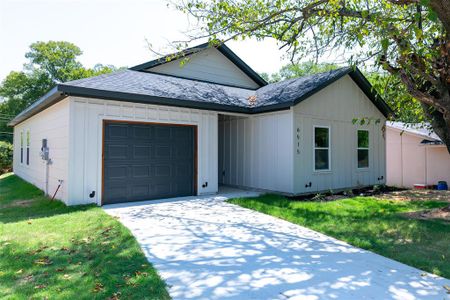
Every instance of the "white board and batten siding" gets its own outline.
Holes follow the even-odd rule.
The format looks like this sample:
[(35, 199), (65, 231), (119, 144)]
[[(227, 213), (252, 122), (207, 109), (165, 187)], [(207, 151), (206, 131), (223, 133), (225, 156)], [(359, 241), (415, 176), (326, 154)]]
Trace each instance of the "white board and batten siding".
[[(173, 107), (120, 102), (107, 100), (74, 97), (70, 97), (71, 108), (70, 123), (70, 153), (72, 153), (70, 161), (69, 185), (70, 205), (89, 203), (101, 204), (102, 186), (102, 146), (103, 120), (141, 121), (140, 122), (196, 125), (198, 132), (198, 168), (197, 191), (200, 195), (218, 192), (217, 172), (217, 132), (218, 116), (216, 112), (205, 111)], [(94, 197), (90, 199), (89, 195), (92, 191), (96, 192)], [(203, 187), (204, 182), (208, 182), (207, 186)]]
[[(50, 152), (51, 163), (48, 167), (48, 193), (52, 196), (56, 191), (59, 183), (58, 180), (64, 180), (55, 197), (66, 202), (69, 198), (67, 187), (68, 182), (69, 146), (69, 121), (70, 103), (67, 98), (48, 108), (36, 115), (22, 122), (14, 127), (14, 141), (13, 164), (13, 170), (16, 175), (31, 183), (44, 191), (46, 186), (46, 162), (42, 159), (40, 155), (42, 143), (42, 139), (47, 139)], [(26, 139), (27, 131), (30, 136), (29, 163), (27, 166), (26, 160), (27, 144)], [(23, 133), (23, 162), (21, 162), (21, 133)]]
[[(162, 74), (194, 79), (223, 84), (246, 88), (255, 89), (259, 87), (254, 81), (233, 63), (218, 50), (215, 48), (210, 48), (190, 55), (188, 58), (183, 58), (176, 60), (154, 67), (147, 69), (149, 71)], [(185, 63), (181, 65), (180, 62), (181, 59), (186, 59)]]
[(257, 189), (287, 193), (293, 193), (293, 154), (291, 150), (293, 146), (292, 127), (292, 111), (285, 111), (249, 116), (238, 117), (224, 115), (219, 117), (219, 182), (223, 184), (241, 187), (248, 187)]
[[(386, 178), (384, 125), (386, 120), (382, 114), (348, 75), (296, 105), (293, 109), (294, 115), (294, 193), (298, 194), (372, 185), (385, 183)], [(314, 159), (313, 155), (314, 137), (314, 126), (330, 127), (330, 142), (331, 164), (330, 171), (314, 171)], [(369, 130), (369, 168), (358, 169), (357, 162), (357, 129)], [(370, 124), (361, 125), (352, 123), (353, 118), (372, 118)], [(304, 186), (311, 182), (311, 187)], [(382, 175), (384, 179), (378, 180)], [(376, 124), (375, 120), (381, 120)]]

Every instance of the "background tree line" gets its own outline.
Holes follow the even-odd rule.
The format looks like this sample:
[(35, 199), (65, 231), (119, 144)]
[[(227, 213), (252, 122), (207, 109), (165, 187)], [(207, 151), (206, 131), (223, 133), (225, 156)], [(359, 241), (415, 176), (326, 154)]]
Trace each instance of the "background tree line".
[(11, 71), (0, 84), (0, 173), (10, 169), (12, 162), (12, 151), (13, 129), (6, 124), (27, 107), (44, 95), (58, 83), (114, 72), (117, 68), (110, 65), (103, 65), (99, 64), (91, 68), (84, 67), (78, 59), (82, 52), (80, 48), (73, 44), (65, 41), (50, 41), (46, 42), (37, 42), (30, 45), (29, 51), (24, 54), (28, 61), (21, 71)]

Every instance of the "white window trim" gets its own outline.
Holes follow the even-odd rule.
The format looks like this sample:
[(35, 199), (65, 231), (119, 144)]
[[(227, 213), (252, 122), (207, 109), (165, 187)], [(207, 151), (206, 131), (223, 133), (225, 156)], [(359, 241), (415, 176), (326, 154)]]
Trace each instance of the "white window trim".
[[(313, 170), (316, 174), (317, 173), (331, 172), (331, 130), (330, 126), (317, 125), (313, 125), (313, 142), (312, 140), (313, 147)], [(316, 169), (315, 164), (315, 150), (319, 150), (321, 149), (325, 150), (326, 148), (328, 151), (328, 169)], [(315, 144), (315, 129), (317, 128), (324, 128), (328, 129), (328, 148), (322, 147), (316, 147)]]
[[(357, 147), (356, 156), (356, 161), (357, 169), (360, 170), (367, 170), (369, 169), (371, 165), (370, 152), (370, 144), (371, 146), (370, 137), (371, 135), (369, 130), (367, 129), (357, 129), (356, 134), (357, 139), (356, 140), (356, 149)], [(359, 167), (358, 158), (358, 150), (367, 150), (368, 152), (368, 166), (366, 167)], [(367, 148), (365, 147), (359, 147), (358, 142), (358, 132), (360, 131), (366, 131), (368, 134), (368, 143), (369, 143)]]
[(24, 156), (25, 165), (29, 167), (30, 163), (31, 145), (31, 136), (30, 129), (28, 129), (26, 130), (25, 141), (25, 158)]
[(24, 144), (25, 146), (24, 139), (24, 130), (21, 130), (20, 133), (20, 139), (19, 144), (20, 142), (19, 149), (19, 153), (20, 165), (24, 165), (25, 157)]

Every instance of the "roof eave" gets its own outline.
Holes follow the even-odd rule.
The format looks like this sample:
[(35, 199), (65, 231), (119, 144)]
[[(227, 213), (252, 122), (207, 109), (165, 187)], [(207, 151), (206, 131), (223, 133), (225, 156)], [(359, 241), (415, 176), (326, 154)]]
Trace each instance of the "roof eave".
[(43, 110), (49, 107), (66, 97), (62, 91), (60, 91), (60, 87), (61, 86), (57, 85), (31, 105), (24, 110), (20, 113), (8, 123), (8, 126), (15, 126)]
[(231, 112), (244, 113), (251, 113), (251, 109), (247, 107), (214, 103), (208, 102), (203, 102), (171, 98), (138, 94), (122, 92), (99, 90), (90, 88), (67, 86), (62, 85), (61, 88), (66, 95), (108, 100), (112, 100), (145, 104), (172, 106), (195, 109), (210, 110)]
[(386, 124), (386, 127), (402, 134), (409, 134), (419, 138), (421, 138), (435, 141), (436, 142), (442, 142), (441, 140), (430, 136), (425, 134), (422, 134), (418, 132), (408, 130), (408, 128), (400, 128), (390, 125), (388, 121)]

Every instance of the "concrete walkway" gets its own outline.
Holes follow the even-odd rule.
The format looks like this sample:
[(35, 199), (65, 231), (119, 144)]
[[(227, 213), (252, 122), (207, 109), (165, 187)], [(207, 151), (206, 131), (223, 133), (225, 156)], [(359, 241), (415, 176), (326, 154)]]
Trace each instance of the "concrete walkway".
[(223, 202), (228, 198), (239, 196), (253, 196), (248, 192), (229, 191), (216, 196), (202, 197), (192, 197), (104, 206), (107, 213), (120, 217), (120, 221), (132, 231), (148, 259), (156, 268), (168, 285), (170, 295), (175, 299), (291, 299), (402, 299), (450, 299), (443, 286), (450, 285), (450, 280), (430, 275), (419, 270), (361, 249), (308, 229), (285, 221)]

